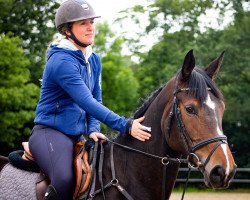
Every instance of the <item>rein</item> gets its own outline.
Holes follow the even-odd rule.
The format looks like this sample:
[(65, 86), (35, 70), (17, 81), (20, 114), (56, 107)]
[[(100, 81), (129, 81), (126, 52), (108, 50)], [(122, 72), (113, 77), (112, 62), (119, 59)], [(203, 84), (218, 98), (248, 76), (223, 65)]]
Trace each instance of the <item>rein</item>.
[(107, 141), (118, 146), (131, 151), (139, 153), (152, 158), (159, 159), (160, 159), (162, 164), (164, 165), (168, 165), (170, 163), (168, 162), (177, 163), (187, 163), (187, 164), (189, 163), (188, 159), (172, 158), (168, 156), (168, 155), (164, 157), (156, 155), (142, 151), (125, 145), (123, 145), (114, 141), (112, 141), (108, 139)]
[[(116, 187), (124, 196), (128, 200), (135, 200), (129, 194), (120, 184), (115, 174), (115, 169), (113, 151), (115, 145), (130, 151), (136, 152), (145, 156), (157, 159), (159, 159), (164, 167), (163, 171), (162, 192), (163, 190), (162, 200), (166, 199), (165, 198), (165, 193), (166, 173), (166, 167), (170, 162), (173, 163), (185, 163), (189, 165), (190, 166), (192, 166), (189, 160), (189, 155), (186, 159), (176, 158), (172, 158), (168, 156), (168, 155), (164, 157), (145, 152), (125, 145), (123, 145), (107, 138), (106, 141), (110, 143), (111, 143), (110, 156), (112, 180), (104, 186), (103, 183), (101, 176), (102, 178), (102, 171), (100, 166), (102, 166), (104, 154), (103, 148), (103, 144), (101, 143), (100, 142), (101, 148), (101, 152), (100, 156), (98, 174), (99, 172), (99, 181), (101, 185), (101, 188), (95, 191), (92, 190), (89, 195), (91, 197), (87, 200), (92, 200), (97, 194), (102, 193), (103, 197), (104, 200), (106, 199), (105, 196), (104, 191), (112, 186)], [(95, 148), (98, 144), (98, 142), (95, 142)]]
[[(166, 171), (166, 167), (170, 162), (173, 163), (179, 163), (179, 164), (183, 163), (188, 164), (189, 169), (181, 200), (183, 200), (187, 186), (191, 170), (191, 168), (198, 168), (202, 166), (206, 166), (212, 155), (215, 151), (222, 143), (226, 143), (226, 137), (218, 136), (219, 137), (215, 137), (205, 140), (204, 140), (197, 144), (193, 146), (192, 150), (194, 151), (208, 144), (213, 142), (220, 141), (217, 145), (215, 145), (203, 165), (201, 164), (197, 155), (193, 153), (192, 152), (188, 154), (187, 158), (172, 158), (168, 155), (164, 156), (160, 156), (142, 151), (125, 145), (123, 145), (107, 138), (107, 142), (111, 143), (110, 155), (111, 171), (112, 177), (111, 181), (104, 186), (103, 184), (102, 177), (102, 170), (104, 154), (103, 145), (104, 144), (100, 143), (101, 147), (98, 172), (99, 176), (99, 180), (101, 187), (102, 188), (95, 191), (95, 177), (89, 195), (89, 196), (88, 200), (92, 200), (97, 194), (102, 193), (103, 199), (106, 200), (104, 191), (112, 186), (116, 187), (124, 196), (128, 200), (134, 200), (129, 194), (120, 184), (115, 174), (115, 169), (113, 152), (114, 146), (115, 145), (130, 151), (139, 153), (148, 157), (154, 158), (160, 160), (164, 168), (163, 169), (162, 194), (162, 200), (166, 199), (165, 198)], [(191, 156), (194, 156), (196, 158), (198, 165), (196, 166), (192, 164), (191, 160)], [(95, 152), (97, 152), (98, 141), (95, 144)]]
[[(112, 176), (112, 180), (104, 186), (103, 184), (102, 177), (102, 168), (104, 153), (103, 149), (103, 145), (104, 144), (100, 143), (101, 147), (101, 152), (100, 156), (98, 173), (99, 175), (99, 181), (101, 185), (101, 189), (94, 191), (92, 187), (92, 189), (89, 195), (91, 197), (87, 200), (92, 200), (97, 194), (102, 193), (103, 197), (104, 200), (106, 199), (105, 196), (104, 191), (112, 186), (114, 186), (125, 196), (127, 200), (134, 200), (124, 188), (120, 185), (118, 180), (116, 177), (115, 173), (114, 158), (113, 153), (114, 145), (118, 146), (127, 150), (141, 154), (152, 158), (159, 159), (164, 167), (163, 171), (162, 192), (162, 200), (166, 199), (165, 198), (165, 193), (166, 173), (166, 167), (170, 162), (173, 163), (179, 163), (179, 164), (183, 163), (188, 164), (190, 170), (193, 166), (194, 167), (191, 163), (190, 159), (190, 155), (192, 155), (196, 156), (195, 154), (191, 153), (185, 159), (179, 158), (171, 158), (171, 157), (167, 155), (163, 157), (164, 156), (160, 156), (142, 151), (125, 145), (123, 145), (107, 138), (106, 141), (110, 143), (111, 143), (110, 155), (111, 170)], [(95, 149), (97, 148), (98, 142), (96, 142), (95, 145)]]

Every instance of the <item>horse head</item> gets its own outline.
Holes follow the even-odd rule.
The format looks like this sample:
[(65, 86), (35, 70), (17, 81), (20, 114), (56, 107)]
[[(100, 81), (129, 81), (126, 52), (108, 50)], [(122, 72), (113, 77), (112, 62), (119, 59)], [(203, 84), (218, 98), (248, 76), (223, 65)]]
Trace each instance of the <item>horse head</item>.
[(174, 78), (169, 81), (169, 89), (168, 93), (171, 93), (171, 99), (165, 108), (161, 123), (162, 131), (171, 149), (184, 155), (187, 155), (191, 165), (197, 167), (204, 175), (206, 185), (213, 188), (227, 188), (236, 170), (236, 165), (229, 147), (227, 143), (227, 137), (223, 134), (222, 123), (222, 119), (225, 107), (223, 96), (214, 82), (222, 63), (224, 55), (224, 52), (212, 62), (208, 66), (205, 70), (195, 67), (195, 60), (192, 50), (187, 53), (181, 69)]

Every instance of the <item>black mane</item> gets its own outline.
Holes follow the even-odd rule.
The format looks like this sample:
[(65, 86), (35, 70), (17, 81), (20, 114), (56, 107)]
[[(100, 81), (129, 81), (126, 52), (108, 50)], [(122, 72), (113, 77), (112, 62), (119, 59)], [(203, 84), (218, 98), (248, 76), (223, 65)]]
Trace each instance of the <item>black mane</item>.
[(134, 115), (134, 117), (135, 119), (143, 116), (146, 111), (151, 103), (152, 103), (157, 96), (161, 91), (165, 85), (162, 86), (150, 94), (146, 100), (144, 100), (144, 102), (136, 111)]
[[(199, 100), (200, 102), (204, 102), (205, 101), (207, 96), (208, 90), (211, 91), (214, 96), (220, 100), (224, 99), (222, 94), (216, 85), (214, 81), (207, 75), (205, 71), (199, 68), (195, 67), (191, 74), (191, 76), (188, 81), (187, 86), (190, 90), (187, 90), (187, 94), (192, 96)], [(161, 91), (165, 85), (164, 85), (159, 88), (150, 94), (149, 96), (144, 102), (136, 111), (134, 115), (135, 119), (143, 116), (150, 105)]]

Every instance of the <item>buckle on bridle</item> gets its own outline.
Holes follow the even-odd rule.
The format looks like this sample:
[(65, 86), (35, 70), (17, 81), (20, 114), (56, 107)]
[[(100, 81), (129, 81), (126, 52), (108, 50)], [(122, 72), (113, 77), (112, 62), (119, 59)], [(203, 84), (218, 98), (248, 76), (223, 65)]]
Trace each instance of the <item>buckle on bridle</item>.
[(119, 183), (118, 179), (114, 178), (116, 179), (112, 179), (111, 182), (112, 185), (115, 186)]
[(168, 157), (164, 157), (161, 159), (161, 163), (166, 166), (169, 164), (169, 160)]

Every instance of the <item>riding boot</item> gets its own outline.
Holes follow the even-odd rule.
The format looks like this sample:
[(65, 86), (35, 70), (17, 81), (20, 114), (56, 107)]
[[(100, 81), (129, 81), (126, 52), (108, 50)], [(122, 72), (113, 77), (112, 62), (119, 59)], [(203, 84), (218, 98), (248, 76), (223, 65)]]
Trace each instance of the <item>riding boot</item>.
[(57, 193), (55, 189), (52, 185), (49, 185), (46, 191), (44, 198), (44, 200), (58, 200), (59, 199)]

